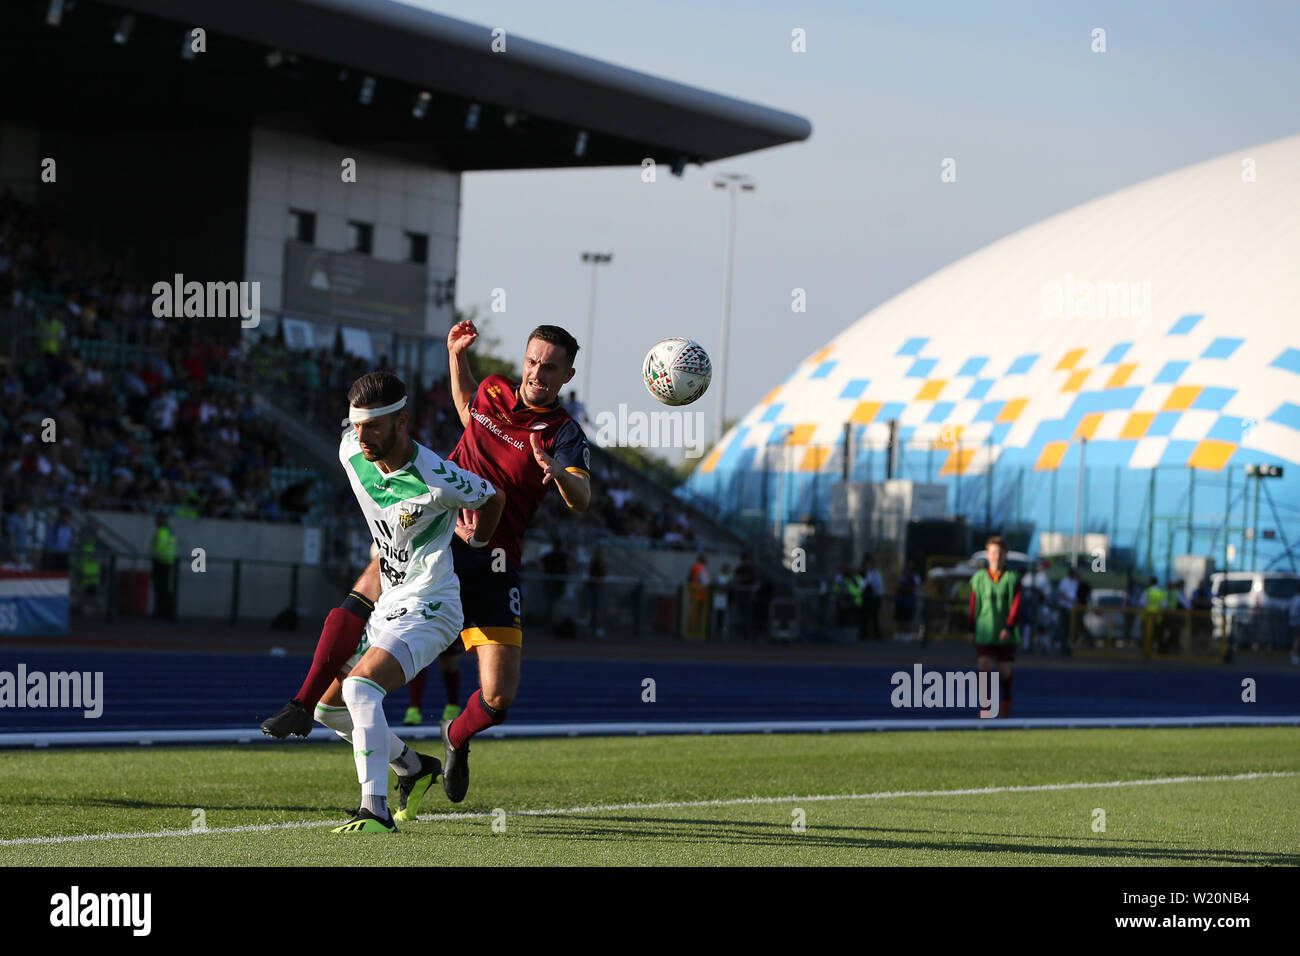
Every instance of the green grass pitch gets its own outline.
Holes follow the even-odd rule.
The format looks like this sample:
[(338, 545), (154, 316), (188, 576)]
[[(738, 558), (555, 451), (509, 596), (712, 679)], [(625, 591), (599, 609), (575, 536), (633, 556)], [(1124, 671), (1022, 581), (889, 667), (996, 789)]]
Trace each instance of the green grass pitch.
[[(343, 822), (360, 800), (352, 759), (344, 743), (0, 752), (0, 867), (52, 865), (931, 865), (1300, 865), (1300, 728), (1226, 728), (1222, 729), (1052, 730), (480, 740), (473, 744), (471, 790), (465, 803), (452, 806), (435, 784), (418, 821), (402, 824), (399, 835), (334, 835), (327, 826)], [(420, 748), (440, 756), (440, 746), (427, 742)]]

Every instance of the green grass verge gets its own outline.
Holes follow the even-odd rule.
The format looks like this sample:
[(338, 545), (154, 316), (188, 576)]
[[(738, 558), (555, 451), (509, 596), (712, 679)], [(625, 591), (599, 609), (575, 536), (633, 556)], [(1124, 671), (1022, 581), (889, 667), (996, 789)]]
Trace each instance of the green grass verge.
[[(462, 805), (450, 805), (436, 786), (424, 803), (425, 819), (403, 825), (398, 836), (340, 836), (323, 824), (346, 819), (359, 797), (351, 756), (343, 743), (210, 748), (2, 752), (0, 758), (0, 840), (179, 830), (185, 835), (0, 846), (0, 865), (643, 865), (1300, 865), (1300, 776), (1065, 790), (809, 800), (800, 797), (1027, 786), (1269, 772), (1300, 773), (1300, 728), (1224, 728), (667, 737), (479, 741), (473, 746), (471, 794)], [(195, 809), (202, 809), (209, 830), (258, 825), (309, 824), (305, 827), (249, 832), (190, 832)], [(776, 803), (624, 808), (625, 804), (687, 803), (776, 797)], [(1095, 810), (1105, 811), (1105, 832), (1094, 831)], [(519, 811), (575, 809), (580, 812), (519, 815)], [(801, 809), (806, 829), (794, 828)]]

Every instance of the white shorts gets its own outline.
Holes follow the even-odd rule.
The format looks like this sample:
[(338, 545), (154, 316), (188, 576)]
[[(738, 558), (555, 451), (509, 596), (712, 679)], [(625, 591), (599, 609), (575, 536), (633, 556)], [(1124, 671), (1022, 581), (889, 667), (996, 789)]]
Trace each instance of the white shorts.
[(452, 643), (459, 638), (463, 623), (463, 612), (458, 592), (442, 594), (420, 601), (410, 599), (385, 605), (381, 600), (369, 617), (358, 648), (341, 670), (345, 677), (371, 647), (377, 647), (391, 654), (400, 663), (407, 683), (432, 663)]

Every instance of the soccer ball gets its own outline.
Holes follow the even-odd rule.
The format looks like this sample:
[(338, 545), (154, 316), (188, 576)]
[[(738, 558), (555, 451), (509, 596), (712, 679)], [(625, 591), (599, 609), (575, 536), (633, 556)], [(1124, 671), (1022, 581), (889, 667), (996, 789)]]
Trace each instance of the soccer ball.
[(710, 382), (712, 370), (709, 356), (697, 342), (680, 337), (672, 337), (659, 342), (647, 353), (643, 365), (643, 380), (650, 393), (662, 403), (673, 406), (687, 405), (702, 397)]

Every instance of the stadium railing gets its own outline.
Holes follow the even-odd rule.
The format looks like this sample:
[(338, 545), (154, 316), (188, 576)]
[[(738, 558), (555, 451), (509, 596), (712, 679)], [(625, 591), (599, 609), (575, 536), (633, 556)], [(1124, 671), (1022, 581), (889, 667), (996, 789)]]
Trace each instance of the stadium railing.
[(1223, 662), (1230, 659), (1233, 644), (1224, 633), (1215, 633), (1211, 611), (1179, 608), (1150, 611), (1140, 607), (1112, 607), (1088, 606), (1072, 608), (1068, 614), (1068, 642), (1072, 654), (1080, 656), (1140, 657), (1145, 660), (1160, 659), (1206, 662)]

